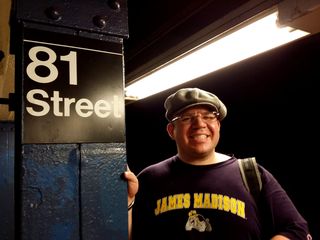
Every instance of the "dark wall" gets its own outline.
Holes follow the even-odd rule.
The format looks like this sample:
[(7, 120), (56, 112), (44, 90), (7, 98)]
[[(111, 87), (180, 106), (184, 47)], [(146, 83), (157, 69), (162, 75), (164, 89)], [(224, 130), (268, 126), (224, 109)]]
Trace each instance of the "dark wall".
[(309, 222), (313, 239), (320, 239), (320, 207), (314, 194), (318, 191), (316, 169), (316, 165), (319, 158), (317, 152), (319, 125), (318, 103), (319, 91), (318, 82), (320, 78), (320, 35), (317, 34), (257, 56), (193, 81), (126, 106), (127, 156), (130, 168), (137, 173), (144, 167), (175, 154), (176, 150), (174, 142), (168, 137), (165, 128), (167, 123), (164, 114), (163, 102), (168, 95), (181, 87), (199, 87), (217, 94), (226, 105), (228, 109), (228, 115), (222, 123), (220, 142), (216, 151), (231, 154), (240, 157), (256, 156), (258, 162), (269, 170), (286, 190), (301, 213)]

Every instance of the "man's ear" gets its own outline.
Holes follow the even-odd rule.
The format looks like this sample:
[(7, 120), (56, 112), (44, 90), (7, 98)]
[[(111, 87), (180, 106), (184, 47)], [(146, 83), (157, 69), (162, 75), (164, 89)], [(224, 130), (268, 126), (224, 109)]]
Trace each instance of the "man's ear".
[(167, 124), (166, 130), (167, 128), (167, 132), (170, 137), (170, 138), (174, 140), (175, 139), (174, 134), (174, 124), (170, 122)]

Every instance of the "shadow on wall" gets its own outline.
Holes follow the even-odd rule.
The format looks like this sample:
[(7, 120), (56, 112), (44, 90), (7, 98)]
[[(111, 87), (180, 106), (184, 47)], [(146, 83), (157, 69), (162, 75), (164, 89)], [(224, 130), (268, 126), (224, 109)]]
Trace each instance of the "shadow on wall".
[(228, 115), (222, 123), (220, 142), (216, 151), (233, 154), (238, 157), (256, 156), (257, 160), (274, 175), (286, 190), (301, 213), (309, 222), (313, 239), (320, 239), (320, 206), (310, 194), (314, 192), (314, 184), (316, 177), (317, 150), (316, 141), (319, 131), (319, 118), (315, 111), (318, 109), (318, 96), (319, 88), (316, 82), (320, 77), (319, 67), (320, 45), (320, 33), (281, 47), (208, 75), (204, 77), (126, 106), (127, 151), (128, 163), (131, 169), (137, 173), (144, 167), (175, 154), (176, 150), (174, 142), (167, 136), (163, 104), (166, 97), (180, 87), (199, 87), (217, 94), (221, 98), (228, 108)]

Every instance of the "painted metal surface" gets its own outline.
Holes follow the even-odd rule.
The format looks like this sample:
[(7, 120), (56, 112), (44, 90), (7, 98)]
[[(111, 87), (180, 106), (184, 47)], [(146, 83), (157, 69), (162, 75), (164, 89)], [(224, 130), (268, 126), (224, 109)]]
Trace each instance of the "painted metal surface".
[[(126, 182), (119, 177), (126, 168), (126, 156), (124, 122), (123, 38), (128, 36), (126, 1), (122, 0), (96, 1), (69, 1), (59, 0), (55, 1), (15, 0), (13, 6), (11, 28), (16, 30), (12, 35), (12, 48), (16, 57), (15, 90), (17, 97), (18, 107), (15, 111), (16, 123), (16, 149), (18, 153), (16, 159), (17, 166), (16, 170), (18, 211), (16, 224), (18, 240), (71, 240), (128, 239)], [(98, 102), (94, 109), (99, 116), (106, 116), (104, 105), (120, 101), (121, 106), (113, 109), (116, 116), (122, 113), (121, 118), (113, 119), (109, 122), (104, 119), (100, 121), (103, 125), (97, 124), (96, 118), (90, 119), (86, 114), (93, 111), (90, 102)], [(38, 115), (49, 109), (55, 109), (53, 118), (42, 118), (40, 129), (35, 118), (27, 124), (24, 113), (25, 107), (32, 107), (31, 112)], [(29, 100), (23, 87), (28, 87), (28, 83), (23, 77), (26, 73), (33, 81), (33, 90), (32, 106), (27, 106)], [(118, 49), (116, 57), (110, 56), (106, 59), (101, 47), (114, 46)], [(40, 136), (47, 136), (43, 142), (36, 138), (31, 141), (22, 141), (35, 132)], [(73, 79), (71, 83), (61, 88), (59, 84), (69, 78)], [(77, 104), (74, 111), (61, 112), (60, 110)], [(85, 125), (76, 116), (80, 114), (89, 124)], [(30, 49), (25, 48), (26, 40), (31, 44)], [(76, 103), (75, 98), (82, 98), (81, 103)], [(77, 63), (78, 68), (72, 67), (72, 63)], [(78, 80), (76, 72), (82, 76)], [(66, 136), (57, 140), (56, 136)], [(92, 99), (95, 94), (99, 95), (96, 99)], [(78, 85), (82, 89), (75, 89)], [(67, 55), (63, 51), (68, 50)], [(67, 124), (67, 128), (61, 128)]]
[(22, 231), (21, 238), (25, 240), (37, 239), (60, 240), (75, 240), (108, 239), (113, 240), (127, 239), (127, 213), (126, 184), (120, 177), (126, 166), (126, 153), (124, 144), (111, 143), (109, 144), (83, 144), (27, 145), (23, 146), (23, 152), (22, 215)]
[(14, 239), (14, 205), (15, 201), (14, 194), (14, 124), (11, 122), (0, 122), (0, 240), (10, 240)]
[(18, 19), (27, 22), (37, 23), (43, 26), (47, 29), (53, 30), (59, 28), (63, 31), (67, 31), (96, 33), (102, 35), (108, 35), (128, 37), (127, 1), (123, 0), (89, 1), (85, 0), (79, 0), (75, 1), (67, 0), (43, 1), (33, 0), (16, 0), (16, 14)]
[(79, 150), (76, 144), (68, 145), (27, 145), (23, 146), (22, 163), (23, 172), (22, 181), (22, 212), (21, 220), (22, 228), (21, 239), (29, 240), (34, 239), (63, 240), (80, 239), (79, 227), (80, 229), (79, 214), (80, 210), (79, 205)]
[(128, 240), (127, 229), (128, 224), (127, 219), (127, 194), (126, 183), (120, 177), (123, 172), (126, 168), (126, 149), (123, 143), (110, 143), (106, 144), (81, 144), (81, 207), (82, 239), (91, 240), (103, 239), (114, 240)]

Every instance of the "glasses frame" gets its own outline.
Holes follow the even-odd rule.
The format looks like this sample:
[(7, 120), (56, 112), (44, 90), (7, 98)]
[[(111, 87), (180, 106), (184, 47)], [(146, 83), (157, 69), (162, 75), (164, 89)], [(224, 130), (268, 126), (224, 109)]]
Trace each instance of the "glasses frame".
[[(190, 124), (200, 115), (202, 121), (206, 122), (207, 123), (211, 123), (217, 120), (219, 120), (219, 117), (220, 113), (216, 111), (208, 111), (210, 112), (203, 113), (189, 114), (190, 116), (190, 120), (188, 121), (181, 121), (181, 123), (186, 124)], [(212, 114), (212, 113), (216, 116), (214, 117), (216, 118), (207, 120), (202, 117), (207, 114)], [(171, 121), (172, 123), (177, 121), (183, 118), (184, 116), (182, 113), (181, 115), (174, 117)], [(186, 115), (188, 115), (187, 113)]]

